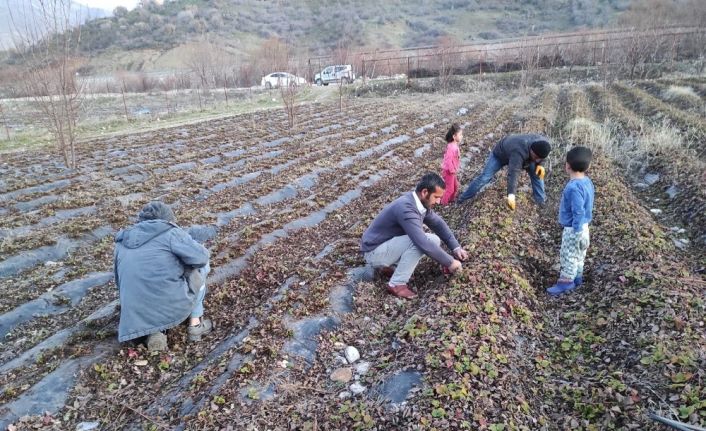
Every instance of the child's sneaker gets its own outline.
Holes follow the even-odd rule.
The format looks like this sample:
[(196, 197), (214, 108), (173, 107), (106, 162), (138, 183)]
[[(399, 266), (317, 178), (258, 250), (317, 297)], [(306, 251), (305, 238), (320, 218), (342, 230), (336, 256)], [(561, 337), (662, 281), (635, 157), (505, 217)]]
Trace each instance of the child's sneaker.
[(574, 283), (575, 287), (577, 287), (583, 284), (583, 277), (580, 275), (574, 279)]
[(201, 319), (200, 325), (192, 326), (188, 326), (188, 337), (189, 341), (201, 341), (201, 336), (210, 333), (213, 327), (211, 320), (207, 319)]
[(555, 296), (572, 290), (577, 287), (573, 281), (558, 281), (555, 285), (547, 289), (547, 291), (550, 295)]

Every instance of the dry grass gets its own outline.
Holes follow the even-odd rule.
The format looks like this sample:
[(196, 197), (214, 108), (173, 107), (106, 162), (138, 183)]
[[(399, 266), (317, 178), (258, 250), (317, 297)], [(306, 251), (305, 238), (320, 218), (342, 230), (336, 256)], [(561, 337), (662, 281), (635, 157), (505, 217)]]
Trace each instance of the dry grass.
[(605, 149), (611, 147), (614, 135), (610, 127), (606, 124), (600, 124), (590, 119), (582, 117), (575, 117), (569, 121), (565, 127), (565, 133), (574, 144), (581, 145), (597, 149)]
[(640, 143), (644, 151), (651, 153), (665, 152), (682, 151), (689, 151), (682, 135), (678, 129), (664, 122), (661, 126), (649, 128), (640, 136)]
[(671, 85), (663, 91), (663, 98), (670, 101), (683, 101), (692, 104), (702, 103), (699, 96), (692, 87), (684, 86)]
[(659, 126), (641, 128), (642, 132), (630, 136), (620, 135), (616, 126), (609, 121), (602, 124), (583, 117), (577, 117), (570, 120), (565, 127), (566, 136), (573, 145), (583, 145), (603, 154), (629, 170), (637, 168), (652, 157), (671, 154), (677, 154), (689, 157), (694, 155), (694, 150), (689, 148), (679, 130), (666, 122)]

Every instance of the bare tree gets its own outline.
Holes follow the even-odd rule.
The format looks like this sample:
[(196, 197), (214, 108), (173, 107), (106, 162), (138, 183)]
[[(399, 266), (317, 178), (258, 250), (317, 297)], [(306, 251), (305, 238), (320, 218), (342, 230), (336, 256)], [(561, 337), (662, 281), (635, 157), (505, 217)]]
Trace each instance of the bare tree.
[(438, 60), (439, 82), (442, 92), (447, 93), (450, 79), (453, 72), (455, 51), (458, 45), (457, 40), (450, 36), (442, 36), (438, 42), (437, 52)]
[(80, 106), (83, 100), (82, 85), (76, 80), (77, 70), (81, 65), (79, 50), (81, 31), (77, 17), (72, 16), (71, 4), (70, 0), (27, 0), (21, 13), (26, 14), (21, 21), (17, 10), (11, 13), (11, 21), (15, 31), (14, 47), (23, 68), (20, 82), (27, 94), (34, 99), (46, 119), (48, 128), (60, 150), (66, 167), (76, 168), (76, 128)]
[(296, 123), (296, 119), (298, 104), (299, 86), (295, 83), (291, 83), (288, 85), (280, 85), (280, 93), (287, 116), (289, 130), (292, 130)]
[[(333, 58), (336, 64), (340, 65), (344, 65), (348, 64), (350, 57), (350, 48), (348, 44), (341, 40), (340, 39), (334, 52)], [(348, 79), (341, 77), (338, 82), (339, 106), (339, 111), (342, 111), (343, 105), (344, 84), (351, 82), (350, 76)]]
[(215, 71), (218, 60), (218, 54), (214, 45), (207, 41), (202, 41), (192, 46), (191, 50), (186, 59), (186, 65), (198, 79), (202, 88), (209, 88), (215, 84)]
[(287, 71), (290, 61), (291, 48), (289, 44), (278, 38), (273, 37), (264, 41), (252, 54), (252, 63), (257, 64), (260, 70), (266, 74), (278, 71)]
[(2, 104), (0, 104), (0, 116), (3, 122), (7, 140), (9, 141), (11, 138), (8, 121), (7, 120)]

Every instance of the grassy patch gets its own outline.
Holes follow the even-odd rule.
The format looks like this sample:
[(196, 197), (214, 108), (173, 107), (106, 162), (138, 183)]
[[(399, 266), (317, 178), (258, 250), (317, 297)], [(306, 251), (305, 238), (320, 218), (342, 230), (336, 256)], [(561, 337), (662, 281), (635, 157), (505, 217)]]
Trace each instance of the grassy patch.
[[(156, 115), (132, 118), (128, 122), (119, 111), (101, 118), (85, 120), (79, 124), (77, 131), (77, 139), (81, 141), (111, 136), (156, 130), (217, 119), (225, 117), (253, 112), (264, 109), (277, 109), (283, 106), (280, 93), (276, 90), (262, 92), (247, 98), (226, 103), (222, 101), (214, 104), (209, 104), (204, 110), (199, 110), (198, 106), (191, 106), (186, 110), (165, 115)], [(0, 152), (6, 152), (45, 147), (53, 143), (52, 137), (45, 128), (38, 128), (15, 134), (10, 140), (0, 138)], [(298, 101), (303, 104), (332, 99), (336, 94), (328, 89), (311, 88), (305, 87), (299, 92)], [(106, 96), (91, 97), (90, 103), (95, 106), (107, 106), (111, 104), (115, 105), (115, 101)], [(134, 106), (138, 103), (133, 100), (130, 104)], [(135, 94), (130, 96), (135, 99)]]

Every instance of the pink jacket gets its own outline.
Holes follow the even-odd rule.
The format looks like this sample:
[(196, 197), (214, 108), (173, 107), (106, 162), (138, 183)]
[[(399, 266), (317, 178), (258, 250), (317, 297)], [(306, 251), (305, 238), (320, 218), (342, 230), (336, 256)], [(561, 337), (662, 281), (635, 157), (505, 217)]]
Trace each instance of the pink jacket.
[(457, 143), (452, 141), (448, 143), (444, 157), (441, 166), (441, 170), (447, 172), (451, 174), (455, 174), (458, 170), (460, 166), (460, 151)]

